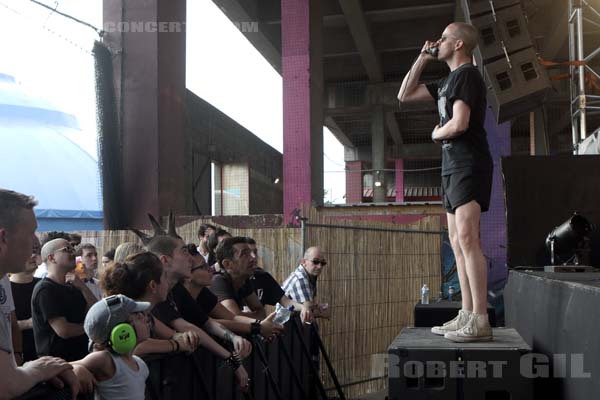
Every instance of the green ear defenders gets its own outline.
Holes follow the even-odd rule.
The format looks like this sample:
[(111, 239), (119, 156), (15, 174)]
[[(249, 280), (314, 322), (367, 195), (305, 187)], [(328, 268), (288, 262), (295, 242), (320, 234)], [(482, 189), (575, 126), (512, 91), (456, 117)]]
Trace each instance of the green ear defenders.
[(137, 343), (137, 338), (136, 333), (134, 328), (131, 324), (127, 323), (121, 323), (112, 329), (109, 340), (109, 344), (114, 351), (118, 354), (126, 354), (132, 351), (135, 347)]
[[(130, 323), (120, 323), (111, 330), (108, 343), (112, 350), (118, 354), (126, 354), (133, 351), (137, 343), (137, 338), (135, 329)], [(111, 296), (105, 299), (111, 312), (116, 312), (116, 310), (121, 304), (121, 299), (116, 296)]]

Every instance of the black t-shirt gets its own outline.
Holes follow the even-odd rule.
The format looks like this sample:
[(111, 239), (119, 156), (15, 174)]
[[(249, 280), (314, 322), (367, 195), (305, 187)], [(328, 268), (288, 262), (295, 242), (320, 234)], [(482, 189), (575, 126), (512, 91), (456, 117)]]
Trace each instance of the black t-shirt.
[(442, 147), (442, 175), (448, 175), (460, 169), (467, 168), (477, 169), (486, 168), (491, 168), (492, 162), (484, 126), (486, 110), (486, 91), (485, 84), (481, 75), (477, 68), (471, 64), (465, 64), (450, 73), (447, 77), (436, 82), (425, 85), (429, 92), (437, 102), (440, 119), (440, 126), (444, 126), (453, 116), (453, 105), (456, 100), (463, 100), (470, 108), (469, 126), (465, 132), (453, 139), (445, 141)]
[[(15, 306), (15, 310), (16, 316), (19, 321), (31, 318), (31, 301), (33, 292), (35, 285), (42, 279), (34, 277), (32, 282), (26, 283), (19, 283), (11, 282), (12, 293)], [(30, 361), (37, 358), (33, 333), (33, 329), (27, 329), (22, 331), (24, 361)]]
[(47, 277), (37, 283), (33, 291), (31, 303), (34, 339), (38, 356), (53, 356), (62, 358), (68, 361), (75, 361), (84, 358), (88, 353), (88, 337), (84, 334), (66, 339), (64, 339), (57, 335), (48, 322), (48, 320), (58, 317), (64, 317), (67, 322), (83, 325), (87, 310), (87, 304), (82, 292), (70, 284), (58, 284)]
[(248, 279), (238, 291), (236, 292), (230, 277), (225, 272), (220, 272), (213, 275), (212, 281), (210, 289), (217, 296), (219, 301), (225, 301), (223, 300), (233, 299), (237, 304), (240, 309), (245, 305), (244, 299), (254, 291), (252, 280)]
[(158, 304), (152, 309), (151, 313), (164, 324), (172, 327), (171, 322), (179, 318), (183, 318), (179, 309), (174, 299), (172, 292), (170, 291), (167, 297), (167, 300), (163, 302)]
[(176, 284), (171, 291), (174, 300), (183, 319), (201, 328), (203, 327), (208, 320), (208, 316), (202, 308), (193, 298), (184, 286), (180, 283)]
[(262, 304), (276, 305), (285, 294), (280, 285), (272, 276), (272, 275), (260, 268), (257, 268), (253, 277), (253, 282), (256, 293)]
[(219, 301), (217, 295), (216, 297), (208, 287), (203, 287), (196, 300), (197, 304), (203, 309), (206, 314), (210, 314)]

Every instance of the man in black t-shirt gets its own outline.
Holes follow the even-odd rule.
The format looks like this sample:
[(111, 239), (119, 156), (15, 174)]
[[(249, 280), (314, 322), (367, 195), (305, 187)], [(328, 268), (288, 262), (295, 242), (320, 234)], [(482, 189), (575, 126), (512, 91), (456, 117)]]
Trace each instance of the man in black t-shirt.
[[(449, 24), (438, 41), (425, 43), (418, 57), (403, 81), (398, 96), (400, 102), (432, 100), (437, 102), (440, 120), (433, 130), (431, 140), (442, 145), (442, 176), (443, 202), (447, 212), (450, 241), (455, 255), (462, 295), (462, 308), (456, 318), (440, 327), (433, 327), (432, 332), (457, 342), (492, 341), (492, 333), (487, 314), (487, 268), (480, 242), (480, 224), (481, 212), (488, 211), (491, 191), (493, 164), (488, 145), (484, 124), (486, 112), (486, 88), (480, 73), (471, 63), (473, 51), (477, 44), (477, 31), (472, 25), (460, 22)], [(435, 59), (436, 52), (438, 60), (446, 63), (450, 69), (448, 77), (427, 85), (419, 84), (419, 78), (427, 63)]]
[[(216, 354), (220, 356), (224, 355), (228, 352), (206, 335), (207, 332), (224, 340), (231, 343), (236, 351), (243, 357), (249, 356), (252, 348), (251, 344), (243, 338), (234, 334), (219, 324), (207, 317), (201, 308), (190, 306), (189, 299), (184, 298), (187, 302), (184, 309), (180, 309), (180, 305), (176, 301), (176, 295), (180, 295), (187, 290), (181, 286), (180, 282), (191, 277), (192, 260), (188, 248), (181, 238), (168, 236), (156, 236), (146, 246), (148, 251), (152, 252), (159, 257), (165, 270), (170, 290), (166, 301), (155, 306), (152, 313), (155, 317), (179, 332), (193, 331), (200, 335), (200, 341), (203, 346), (208, 347)], [(192, 315), (184, 315), (182, 311), (191, 312)]]
[(87, 310), (96, 302), (96, 298), (80, 279), (72, 272), (75, 268), (75, 250), (66, 239), (55, 239), (45, 244), (41, 252), (42, 258), (46, 263), (48, 270), (48, 275), (35, 286), (32, 296), (32, 318), (34, 338), (38, 356), (48, 355), (62, 358), (68, 361), (75, 361), (84, 358), (88, 353), (88, 339), (84, 332), (83, 325)]
[[(309, 307), (304, 304), (295, 301), (286, 295), (281, 286), (270, 273), (259, 267), (255, 266), (253, 277), (251, 278), (254, 288), (255, 293), (263, 305), (267, 304), (275, 306), (279, 303), (286, 308), (293, 306), (295, 311), (299, 312), (302, 322), (310, 323), (313, 319), (313, 313)], [(246, 241), (256, 260), (258, 260), (258, 250), (256, 242), (253, 238), (245, 237)]]
[[(216, 256), (221, 270), (213, 276), (210, 289), (219, 299), (222, 305), (235, 315), (243, 315), (254, 318), (263, 319), (266, 317), (264, 308), (254, 291), (254, 286), (250, 279), (253, 275), (256, 263), (256, 259), (248, 245), (244, 237), (235, 237), (222, 240), (216, 249)], [(246, 306), (252, 311), (243, 311), (244, 306)]]

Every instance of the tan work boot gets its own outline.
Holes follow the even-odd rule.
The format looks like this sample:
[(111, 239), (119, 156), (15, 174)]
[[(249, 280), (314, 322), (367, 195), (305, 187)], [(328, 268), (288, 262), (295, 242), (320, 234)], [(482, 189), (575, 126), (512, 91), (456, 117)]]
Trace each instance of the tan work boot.
[(461, 309), (456, 317), (452, 320), (445, 323), (441, 326), (435, 326), (431, 328), (431, 332), (437, 335), (441, 335), (442, 336), (449, 332), (458, 330), (464, 326), (468, 322), (471, 312), (466, 310)]
[(444, 337), (454, 342), (466, 343), (470, 342), (493, 341), (492, 329), (489, 323), (487, 314), (478, 314), (472, 313), (467, 323), (463, 327), (456, 331), (452, 331), (445, 334)]

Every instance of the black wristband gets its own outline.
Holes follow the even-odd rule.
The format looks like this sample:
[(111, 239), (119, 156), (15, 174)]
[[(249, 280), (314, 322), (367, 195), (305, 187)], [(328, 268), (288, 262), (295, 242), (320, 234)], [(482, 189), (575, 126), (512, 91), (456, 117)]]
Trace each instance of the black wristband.
[(261, 329), (260, 320), (256, 320), (255, 322), (251, 323), (251, 335), (260, 335), (261, 333)]

